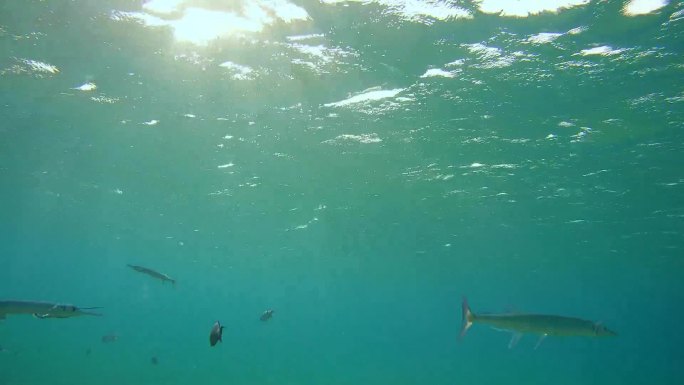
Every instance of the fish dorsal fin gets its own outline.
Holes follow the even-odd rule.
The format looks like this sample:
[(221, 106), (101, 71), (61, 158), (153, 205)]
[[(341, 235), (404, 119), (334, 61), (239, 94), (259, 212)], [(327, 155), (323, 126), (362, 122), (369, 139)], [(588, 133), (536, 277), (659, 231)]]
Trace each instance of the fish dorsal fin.
[(524, 314), (524, 312), (521, 312), (520, 309), (515, 306), (508, 306), (504, 308), (504, 313), (502, 314), (509, 315), (517, 315)]

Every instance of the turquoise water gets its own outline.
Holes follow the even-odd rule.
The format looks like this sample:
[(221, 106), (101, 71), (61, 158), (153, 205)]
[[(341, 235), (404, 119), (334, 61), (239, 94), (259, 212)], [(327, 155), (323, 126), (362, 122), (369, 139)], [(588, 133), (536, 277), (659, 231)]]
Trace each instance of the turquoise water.
[[(250, 2), (186, 1), (165, 10), (155, 1), (7, 1), (0, 3), (0, 298), (59, 302), (102, 307), (103, 316), (48, 320), (13, 314), (0, 322), (0, 385), (71, 384), (680, 384), (684, 379), (683, 301), (684, 149), (684, 7), (677, 1), (641, 15), (629, 16), (620, 2), (592, 2), (553, 12), (514, 18), (513, 11), (487, 13), (474, 2)], [(510, 334), (475, 324), (459, 342), (463, 295), (475, 312), (529, 312), (571, 316), (601, 322), (620, 335), (613, 338), (549, 337), (535, 350), (536, 336), (526, 336), (509, 351)], [(152, 267), (178, 280), (175, 287), (126, 268), (126, 263)], [(216, 319), (225, 324), (224, 343), (209, 348), (208, 333)], [(174, 23), (202, 8), (202, 24)], [(269, 322), (258, 321), (262, 311), (276, 310)], [(118, 335), (116, 342), (102, 343), (104, 335)]]

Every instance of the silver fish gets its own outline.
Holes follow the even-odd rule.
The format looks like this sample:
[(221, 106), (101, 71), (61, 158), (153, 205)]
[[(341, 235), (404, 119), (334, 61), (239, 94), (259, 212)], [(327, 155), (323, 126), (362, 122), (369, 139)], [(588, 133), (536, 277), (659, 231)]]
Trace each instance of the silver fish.
[(68, 318), (85, 315), (100, 316), (103, 314), (88, 311), (101, 308), (97, 307), (80, 308), (76, 306), (68, 304), (61, 304), (48, 302), (36, 301), (8, 300), (0, 300), (0, 319), (4, 319), (8, 314), (31, 314), (37, 318)]
[(163, 282), (169, 281), (173, 285), (175, 285), (176, 281), (167, 275), (146, 267), (135, 265), (127, 264), (127, 266), (134, 270), (139, 272), (161, 280), (163, 284)]
[(578, 336), (593, 337), (616, 336), (615, 332), (610, 330), (600, 323), (577, 318), (553, 315), (529, 314), (476, 314), (471, 311), (465, 298), (462, 303), (462, 320), (461, 337), (465, 336), (468, 329), (475, 323), (487, 324), (499, 330), (509, 331), (513, 333), (512, 339), (509, 343), (509, 348), (514, 347), (520, 339), (523, 333), (536, 334), (540, 336), (535, 348), (536, 349), (547, 336)]

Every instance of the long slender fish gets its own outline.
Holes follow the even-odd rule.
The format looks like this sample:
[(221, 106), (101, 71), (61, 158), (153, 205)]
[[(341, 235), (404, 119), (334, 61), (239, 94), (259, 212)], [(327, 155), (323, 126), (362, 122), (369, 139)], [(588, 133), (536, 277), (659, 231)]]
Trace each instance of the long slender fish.
[(102, 314), (89, 311), (95, 309), (99, 309), (99, 307), (80, 308), (73, 305), (47, 302), (35, 301), (9, 300), (0, 300), (0, 319), (4, 319), (8, 314), (31, 314), (37, 318), (68, 318), (86, 315), (97, 316), (101, 316)]
[(508, 347), (513, 348), (521, 338), (522, 334), (527, 333), (541, 335), (535, 346), (535, 350), (547, 336), (578, 336), (593, 337), (614, 336), (618, 335), (600, 323), (576, 318), (552, 315), (526, 314), (475, 314), (470, 309), (467, 301), (464, 297), (462, 304), (462, 326), (460, 335), (462, 339), (473, 323), (487, 324), (498, 330), (511, 331), (513, 335)]
[(162, 282), (169, 281), (175, 286), (176, 281), (167, 275), (156, 271), (152, 269), (136, 265), (127, 264), (128, 267), (132, 268), (132, 269), (141, 273), (146, 274), (154, 278), (160, 279)]

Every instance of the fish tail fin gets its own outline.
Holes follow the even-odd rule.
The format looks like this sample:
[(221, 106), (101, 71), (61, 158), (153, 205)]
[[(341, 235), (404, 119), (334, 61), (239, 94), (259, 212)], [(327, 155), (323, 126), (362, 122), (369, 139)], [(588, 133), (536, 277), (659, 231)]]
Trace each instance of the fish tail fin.
[(472, 326), (475, 315), (471, 311), (466, 298), (464, 296), (462, 303), (462, 325), (460, 335), (461, 340), (465, 335), (468, 329)]

